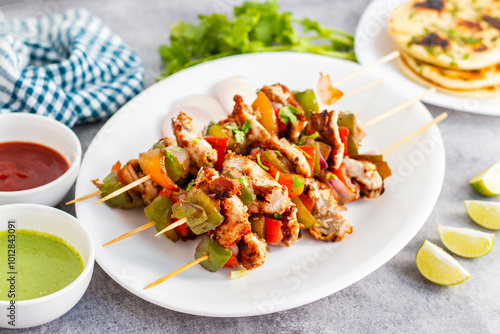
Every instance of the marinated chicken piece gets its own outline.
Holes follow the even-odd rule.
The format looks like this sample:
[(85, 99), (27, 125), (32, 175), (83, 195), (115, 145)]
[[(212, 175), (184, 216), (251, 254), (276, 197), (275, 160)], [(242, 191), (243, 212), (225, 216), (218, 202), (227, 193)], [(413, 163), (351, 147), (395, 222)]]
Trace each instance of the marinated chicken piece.
[(197, 177), (194, 182), (195, 182), (195, 187), (201, 190), (207, 194), (211, 193), (210, 192), (210, 186), (213, 180), (214, 180), (219, 177), (219, 173), (215, 169), (208, 167), (202, 167), (198, 172)]
[(303, 233), (303, 226), (298, 222), (297, 217), (297, 207), (292, 203), (285, 211), (283, 215), (281, 230), (283, 236), (282, 243), (287, 246), (293, 245), (302, 237)]
[(273, 213), (281, 214), (290, 206), (291, 202), (288, 196), (288, 191), (286, 187), (281, 185), (277, 182), (256, 163), (247, 157), (241, 156), (231, 152), (226, 154), (223, 169), (224, 172), (229, 172), (236, 177), (246, 176), (249, 183), (252, 187), (256, 195), (256, 199), (253, 203), (258, 207), (258, 212), (264, 213), (275, 214)]
[(211, 194), (215, 195), (215, 199), (227, 198), (240, 193), (242, 186), (237, 180), (231, 179), (224, 176), (219, 176), (219, 173), (215, 169), (211, 168), (201, 168), (199, 172), (195, 181), (195, 186), (200, 189), (207, 194)]
[(346, 175), (350, 178), (360, 186), (360, 195), (363, 197), (374, 198), (380, 196), (384, 192), (384, 188), (383, 179), (377, 171), (377, 169), (375, 165), (369, 161), (352, 159), (348, 157), (344, 157), (343, 161), (346, 167)]
[(290, 105), (302, 110), (301, 105), (297, 101), (294, 96), (287, 87), (279, 83), (274, 85), (268, 86), (264, 86), (261, 90), (271, 102), (280, 103), (284, 106)]
[[(145, 176), (139, 164), (139, 160), (135, 159), (128, 161), (118, 173), (118, 176), (123, 184), (126, 185), (131, 183)], [(152, 180), (148, 180), (140, 184), (129, 190), (132, 191), (141, 196), (145, 204), (149, 204), (157, 197), (159, 192), (156, 184)]]
[(271, 135), (257, 120), (253, 114), (251, 108), (244, 104), (242, 98), (237, 95), (234, 98), (235, 104), (232, 115), (237, 123), (240, 127), (248, 120), (251, 124), (251, 128), (247, 134), (247, 138), (249, 141), (258, 143), (260, 147), (279, 151), (284, 156), (291, 162), (295, 169), (295, 172), (300, 175), (306, 177), (311, 177), (312, 173), (311, 169), (303, 153), (289, 143), (287, 139), (285, 138), (278, 139), (275, 135)]
[(296, 114), (298, 122), (294, 124), (292, 123), (286, 137), (290, 139), (292, 142), (297, 143), (299, 139), (301, 131), (304, 127), (304, 122), (306, 118), (301, 105), (297, 101), (295, 97), (289, 90), (287, 87), (281, 84), (276, 84), (271, 86), (264, 86), (261, 90), (267, 97), (270, 101), (274, 103), (278, 103), (284, 106), (291, 106), (295, 107), (301, 111), (301, 114), (297, 115)]
[(222, 199), (221, 204), (222, 211), (221, 212), (225, 218), (222, 224), (218, 226), (215, 230), (210, 233), (219, 244), (224, 247), (227, 247), (235, 243), (245, 235), (251, 232), (251, 225), (248, 219), (249, 218), (248, 209), (236, 195)]
[(326, 185), (311, 178), (306, 180), (306, 182), (304, 194), (311, 198), (313, 201), (313, 208), (311, 212), (318, 222), (320, 227), (314, 227), (310, 229), (311, 234), (317, 239), (325, 241), (341, 241), (346, 233), (348, 234), (352, 233), (352, 226), (350, 226), (347, 220), (339, 214), (340, 208), (331, 191)]
[(239, 250), (237, 257), (238, 263), (242, 265), (245, 269), (250, 270), (254, 269), (260, 266), (264, 263), (266, 255), (266, 242), (261, 239), (254, 233), (248, 233), (241, 238), (237, 243)]
[(213, 167), (217, 159), (217, 151), (203, 138), (202, 133), (195, 128), (192, 122), (192, 119), (181, 111), (178, 116), (172, 120), (172, 126), (178, 145), (187, 151), (191, 159), (191, 165), (197, 168), (200, 168), (204, 166)]
[(319, 140), (331, 146), (332, 146), (332, 152), (328, 160), (329, 164), (334, 170), (339, 168), (340, 165), (344, 156), (344, 146), (340, 138), (337, 122), (339, 114), (339, 112), (325, 110), (318, 113), (313, 113), (310, 118), (306, 130), (306, 134), (310, 135), (318, 132), (319, 136)]

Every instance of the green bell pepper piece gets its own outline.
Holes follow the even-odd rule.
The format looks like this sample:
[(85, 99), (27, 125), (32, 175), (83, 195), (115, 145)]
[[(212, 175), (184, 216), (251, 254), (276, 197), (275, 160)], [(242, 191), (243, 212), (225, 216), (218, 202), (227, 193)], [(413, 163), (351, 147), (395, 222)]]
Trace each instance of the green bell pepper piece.
[(265, 217), (260, 215), (254, 215), (249, 218), (249, 220), (251, 224), (251, 228), (252, 232), (256, 233), (260, 238), (265, 239)]
[(349, 129), (349, 134), (347, 142), (348, 146), (348, 150), (349, 156), (358, 154), (359, 144), (357, 127), (356, 120), (356, 116), (350, 112), (341, 112), (338, 119), (337, 124), (339, 126), (345, 127)]
[(291, 173), (291, 172), (287, 166), (278, 158), (277, 153), (273, 150), (267, 150), (262, 153), (262, 154), (270, 163), (282, 173)]
[(172, 210), (174, 216), (178, 219), (187, 218), (187, 222), (186, 223), (195, 234), (200, 234), (204, 233), (203, 226), (208, 217), (205, 211), (202, 207), (186, 202), (182, 201), (177, 203), (173, 205)]
[(210, 126), (207, 130), (207, 135), (210, 136), (222, 137), (229, 138), (228, 148), (233, 148), (235, 144), (236, 143), (234, 139), (226, 133), (225, 133), (223, 129), (220, 125), (215, 123)]
[[(129, 209), (137, 207), (143, 205), (142, 198), (136, 194), (132, 193), (132, 196), (129, 192), (125, 192), (108, 200), (104, 203), (113, 208), (118, 208)], [(104, 197), (121, 188), (124, 187), (118, 176), (117, 171), (113, 171), (103, 179), (102, 187), (100, 187), (101, 193), (101, 197)]]
[(319, 107), (314, 91), (311, 89), (307, 89), (307, 90), (299, 92), (295, 91), (293, 93), (297, 101), (302, 107), (304, 111), (307, 121), (310, 117), (313, 112), (319, 112)]
[(195, 260), (204, 255), (208, 255), (208, 259), (199, 264), (208, 271), (215, 272), (222, 268), (231, 257), (233, 252), (227, 248), (223, 247), (207, 235), (204, 235), (200, 242), (197, 246), (195, 252)]
[(166, 147), (164, 153), (165, 151), (165, 168), (170, 179), (174, 182), (178, 181), (184, 173), (184, 168), (177, 158), (173, 152), (173, 148), (170, 147)]
[(298, 196), (293, 198), (291, 198), (292, 202), (297, 206), (297, 218), (299, 222), (299, 223), (303, 224), (305, 230), (306, 229), (310, 229), (310, 228), (319, 226), (319, 224), (315, 217), (308, 211)]
[(240, 191), (240, 195), (238, 195), (238, 196), (243, 203), (247, 206), (254, 202), (255, 198), (255, 196), (253, 192), (249, 189), (250, 187), (247, 180), (245, 176), (243, 176), (239, 178), (234, 177), (230, 172), (228, 172), (223, 175), (230, 179), (234, 179), (236, 180), (243, 186)]
[[(165, 195), (160, 195), (151, 202), (144, 210), (147, 217), (151, 221), (157, 222), (156, 223), (155, 227), (158, 232), (168, 226), (172, 223), (172, 218), (171, 218), (173, 202)], [(178, 241), (180, 237), (174, 228), (164, 233), (165, 236), (174, 242)]]
[(314, 166), (313, 175), (316, 176), (320, 174), (321, 173), (320, 158), (320, 148), (319, 150), (320, 145), (319, 142), (314, 142), (314, 145), (316, 149), (315, 158), (315, 162)]
[[(224, 218), (215, 207), (209, 197), (202, 191), (196, 188), (192, 188), (186, 195), (185, 202), (195, 205), (193, 206), (184, 206), (182, 210), (186, 210), (187, 215), (183, 215), (183, 212), (179, 209), (176, 214), (177, 207), (176, 209), (176, 205), (183, 202), (176, 203), (173, 208), (175, 217), (179, 219), (186, 217), (188, 217), (187, 223), (190, 228), (195, 234), (199, 235), (215, 228), (223, 222)], [(199, 214), (192, 208), (202, 208), (206, 217), (202, 222), (200, 217), (205, 217), (201, 214)], [(194, 218), (190, 218), (189, 214), (193, 215)]]

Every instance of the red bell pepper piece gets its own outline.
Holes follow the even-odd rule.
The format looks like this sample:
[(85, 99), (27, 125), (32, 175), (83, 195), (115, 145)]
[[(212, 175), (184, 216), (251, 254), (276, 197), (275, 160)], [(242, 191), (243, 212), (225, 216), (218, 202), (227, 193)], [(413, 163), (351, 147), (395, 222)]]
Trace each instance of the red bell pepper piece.
[(309, 165), (312, 172), (314, 171), (315, 162), (316, 156), (316, 150), (315, 146), (311, 146), (313, 145), (309, 146), (297, 146), (297, 148), (298, 148), (307, 154), (308, 155), (304, 155)]
[(281, 240), (280, 239), (281, 221), (265, 217), (265, 238), (267, 243), (277, 243)]
[(261, 153), (260, 158), (262, 164), (269, 168), (268, 172), (272, 177), (276, 179), (276, 175), (279, 173), (277, 182), (282, 185), (286, 186), (288, 190), (288, 195), (290, 198), (298, 196), (303, 193), (304, 189), (304, 185), (299, 186), (294, 189), (294, 178), (298, 178), (302, 179), (302, 177), (298, 175), (294, 174), (279, 172), (277, 168), (272, 165), (269, 160), (267, 160)]
[(344, 156), (348, 156), (348, 139), (350, 132), (349, 128), (345, 127), (339, 126), (339, 135), (342, 142), (344, 146)]
[(313, 208), (314, 204), (314, 203), (313, 199), (308, 196), (304, 195), (306, 194), (301, 194), (299, 197), (299, 198), (302, 202), (306, 208), (307, 210), (311, 212)]
[(204, 137), (204, 138), (212, 147), (212, 148), (216, 150), (218, 155), (217, 161), (214, 166), (219, 172), (223, 169), (223, 165), (225, 153), (229, 143), (229, 138), (225, 137), (209, 136)]
[(238, 263), (236, 256), (233, 253), (231, 256), (224, 266), (227, 267), (233, 267), (237, 265)]

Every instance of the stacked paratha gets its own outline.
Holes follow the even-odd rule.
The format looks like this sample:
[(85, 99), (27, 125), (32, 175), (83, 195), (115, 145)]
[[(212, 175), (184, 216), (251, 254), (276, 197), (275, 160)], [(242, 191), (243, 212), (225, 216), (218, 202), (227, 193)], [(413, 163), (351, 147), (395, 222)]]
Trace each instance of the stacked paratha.
[(483, 98), (500, 96), (500, 0), (414, 0), (403, 4), (393, 11), (389, 23), (389, 33), (396, 43), (402, 55), (398, 61), (398, 65), (401, 71), (412, 80), (427, 86), (433, 86), (443, 92), (456, 95)]

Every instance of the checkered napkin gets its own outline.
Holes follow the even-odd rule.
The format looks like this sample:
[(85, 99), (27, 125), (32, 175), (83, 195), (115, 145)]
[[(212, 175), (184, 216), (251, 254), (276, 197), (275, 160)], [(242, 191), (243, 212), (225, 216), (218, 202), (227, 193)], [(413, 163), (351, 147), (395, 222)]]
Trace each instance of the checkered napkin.
[(77, 9), (60, 14), (48, 17), (4, 21), (0, 21), (0, 113), (15, 112), (29, 112), (48, 116), (60, 121), (69, 126), (79, 123), (93, 122), (108, 117), (126, 102), (142, 90), (143, 86), (144, 67), (138, 56), (116, 35), (96, 17), (85, 10)]

